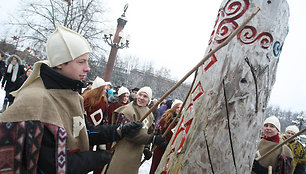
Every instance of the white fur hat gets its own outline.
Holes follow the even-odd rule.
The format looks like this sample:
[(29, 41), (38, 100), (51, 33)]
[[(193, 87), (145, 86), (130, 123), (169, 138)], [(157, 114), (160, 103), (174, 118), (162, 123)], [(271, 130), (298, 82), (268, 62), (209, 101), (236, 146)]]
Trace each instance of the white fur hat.
[(103, 79), (97, 76), (95, 80), (94, 80), (92, 85), (92, 89), (95, 89), (102, 86), (106, 86), (107, 84)]
[(298, 133), (299, 132), (299, 128), (298, 127), (294, 125), (291, 125), (287, 127), (285, 131), (286, 132), (289, 130), (293, 131), (294, 133)]
[(176, 104), (180, 103), (184, 103), (180, 100), (178, 99), (175, 99), (171, 106), (172, 109)]
[(91, 49), (89, 44), (85, 38), (76, 32), (73, 31), (67, 28), (60, 25), (57, 25), (55, 31), (49, 36), (46, 47), (47, 57), (50, 63), (50, 66), (53, 67), (73, 60), (82, 55), (86, 53), (90, 53)]
[(118, 92), (118, 96), (123, 95), (121, 94), (128, 93), (130, 96), (130, 93), (128, 89), (125, 87), (123, 86), (119, 88)]
[(278, 118), (275, 116), (271, 116), (267, 118), (264, 122), (264, 124), (269, 123), (274, 125), (278, 130), (279, 132), (281, 129), (280, 122)]
[(139, 90), (137, 93), (138, 96), (140, 92), (144, 92), (148, 95), (150, 100), (149, 101), (151, 100), (152, 96), (152, 89), (150, 87), (144, 86), (146, 87), (143, 87), (140, 89)]

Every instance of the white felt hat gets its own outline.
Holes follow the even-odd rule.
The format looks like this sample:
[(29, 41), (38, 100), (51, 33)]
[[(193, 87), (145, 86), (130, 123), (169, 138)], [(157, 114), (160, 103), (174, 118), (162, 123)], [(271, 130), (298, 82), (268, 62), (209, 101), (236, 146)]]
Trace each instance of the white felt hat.
[(264, 124), (269, 123), (274, 125), (278, 130), (279, 132), (281, 129), (280, 122), (278, 118), (275, 116), (271, 116), (267, 118), (264, 122)]
[(175, 99), (171, 106), (172, 109), (176, 104), (180, 103), (184, 103), (180, 100), (178, 99)]
[(95, 89), (102, 86), (106, 86), (107, 84), (103, 79), (97, 76), (95, 80), (94, 80), (92, 85), (92, 89)]
[(122, 94), (126, 93), (130, 94), (129, 90), (125, 87), (123, 86), (119, 88), (118, 92), (118, 96), (122, 95)]
[(146, 87), (143, 87), (140, 89), (139, 90), (137, 93), (138, 96), (140, 92), (145, 92), (149, 97), (150, 100), (152, 97), (152, 89), (150, 87), (144, 86)]
[(82, 55), (86, 53), (90, 53), (91, 49), (89, 44), (85, 38), (78, 33), (60, 25), (55, 26), (57, 27), (55, 31), (48, 38), (46, 47), (47, 57), (50, 63), (50, 66), (53, 67), (73, 60)]
[(294, 125), (291, 125), (287, 127), (285, 131), (285, 132), (289, 130), (293, 131), (294, 133), (298, 133), (299, 132), (299, 128), (298, 127)]
[(36, 62), (34, 65), (33, 71), (27, 79), (19, 89), (10, 93), (14, 96), (18, 94), (20, 90), (29, 85), (36, 79), (40, 76), (40, 68), (43, 63), (51, 67), (52, 67), (71, 61), (82, 55), (86, 53), (90, 53), (91, 49), (86, 39), (79, 34), (69, 29), (59, 25), (56, 25), (56, 30), (49, 36), (46, 47), (47, 55), (48, 60), (40, 61)]

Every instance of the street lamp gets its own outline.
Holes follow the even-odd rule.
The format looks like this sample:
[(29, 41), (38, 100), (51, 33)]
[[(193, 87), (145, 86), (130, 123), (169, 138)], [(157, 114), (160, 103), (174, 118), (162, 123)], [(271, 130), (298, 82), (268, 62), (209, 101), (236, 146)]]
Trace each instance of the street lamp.
[(106, 43), (112, 47), (114, 47), (118, 49), (128, 48), (129, 46), (129, 40), (128, 38), (124, 38), (121, 34), (123, 33), (121, 31), (119, 34), (119, 38), (118, 43), (115, 43), (113, 40), (113, 34), (109, 33), (111, 34), (104, 34), (104, 38), (103, 38)]
[(127, 21), (125, 18), (125, 13), (128, 7), (128, 5), (127, 3), (124, 7), (124, 11), (122, 15), (117, 20), (117, 28), (115, 34), (105, 34), (103, 39), (107, 44), (111, 46), (111, 50), (109, 56), (108, 62), (107, 62), (105, 71), (104, 76), (104, 80), (106, 81), (110, 81), (114, 65), (114, 64), (117, 54), (118, 49), (127, 48), (128, 48), (129, 44), (129, 40), (127, 38), (125, 42), (121, 42), (124, 40), (122, 36), (120, 34), (124, 27)]

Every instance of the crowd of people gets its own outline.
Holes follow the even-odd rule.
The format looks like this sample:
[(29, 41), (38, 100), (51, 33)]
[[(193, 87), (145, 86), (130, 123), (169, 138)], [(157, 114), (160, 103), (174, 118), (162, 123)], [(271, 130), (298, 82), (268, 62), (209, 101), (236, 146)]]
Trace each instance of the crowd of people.
[[(7, 59), (7, 63), (3, 63), (4, 53), (1, 52), (0, 68), (2, 84), (6, 92), (2, 113), (0, 117), (0, 129), (2, 136), (0, 136), (0, 172), (19, 173), (87, 173), (91, 171), (95, 174), (99, 173), (116, 174), (120, 173), (137, 174), (143, 157), (146, 161), (152, 158), (150, 174), (155, 172), (170, 140), (178, 120), (179, 114), (183, 109), (182, 100), (169, 98), (163, 102), (144, 118), (141, 118), (148, 113), (150, 108), (156, 104), (157, 99), (153, 99), (153, 90), (148, 86), (130, 89), (124, 86), (114, 88), (110, 82), (106, 82), (103, 78), (97, 76), (94, 81), (84, 82), (86, 75), (90, 70), (88, 62), (91, 49), (86, 39), (79, 34), (65, 27), (58, 25), (55, 31), (49, 36), (46, 46), (46, 51), (48, 60), (36, 62), (33, 69), (23, 67), (20, 57), (16, 55), (12, 55)], [(305, 148), (295, 139), (289, 142), (284, 146), (275, 151), (268, 157), (261, 160), (259, 157), (300, 130), (295, 126), (286, 127), (286, 132), (281, 138), (280, 131), (280, 124), (277, 117), (273, 116), (265, 120), (263, 130), (263, 136), (259, 143), (252, 169), (253, 173), (268, 173), (268, 167), (272, 166), (275, 172), (282, 171), (293, 173), (305, 172)]]

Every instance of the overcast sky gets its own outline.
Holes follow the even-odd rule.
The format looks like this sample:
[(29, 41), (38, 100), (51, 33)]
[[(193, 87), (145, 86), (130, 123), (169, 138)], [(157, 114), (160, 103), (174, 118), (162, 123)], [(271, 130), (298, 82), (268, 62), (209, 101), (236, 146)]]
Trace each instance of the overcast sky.
[[(104, 0), (106, 6), (108, 11), (110, 28), (115, 28), (117, 24), (116, 19), (122, 14), (124, 5), (128, 2), (129, 6), (126, 15), (128, 21), (124, 30), (125, 33), (131, 35), (130, 48), (123, 50), (119, 50), (119, 54), (132, 54), (142, 59), (153, 63), (157, 67), (163, 66), (169, 68), (174, 79), (179, 80), (204, 57), (205, 50), (222, 0), (143, 0)], [(284, 110), (299, 111), (306, 111), (306, 93), (304, 89), (306, 88), (306, 58), (302, 50), (304, 49), (306, 37), (304, 33), (306, 14), (303, 12), (306, 5), (306, 0), (288, 0), (290, 10), (289, 27), (289, 33), (285, 41), (278, 65), (276, 81), (271, 93), (270, 104), (277, 106)], [(1, 21), (3, 15), (7, 14), (6, 9), (12, 9), (18, 0), (12, 0), (1, 3), (0, 9)]]

